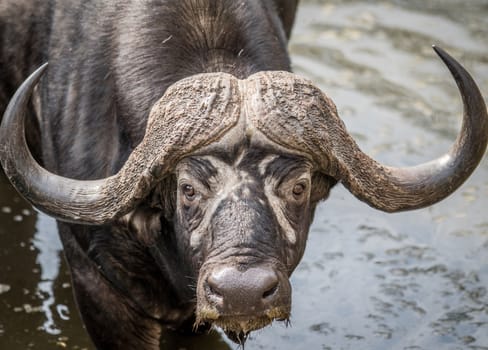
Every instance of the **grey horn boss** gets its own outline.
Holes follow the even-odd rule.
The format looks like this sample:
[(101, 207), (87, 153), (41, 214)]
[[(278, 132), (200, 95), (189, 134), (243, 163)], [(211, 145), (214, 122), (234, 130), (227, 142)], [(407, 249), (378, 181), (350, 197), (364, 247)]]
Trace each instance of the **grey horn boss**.
[[(488, 140), (488, 114), (478, 87), (463, 67), (439, 47), (434, 49), (453, 75), (465, 104), (462, 129), (450, 151), (436, 160), (410, 168), (397, 168), (380, 164), (361, 151), (346, 129), (331, 99), (310, 81), (292, 73), (286, 48), (298, 1), (283, 0), (243, 1), (164, 0), (152, 2), (126, 0), (116, 3), (89, 0), (83, 6), (68, 0), (63, 2), (27, 1), (0, 9), (1, 19), (16, 17), (7, 12), (23, 10), (22, 20), (6, 27), (17, 32), (10, 37), (12, 47), (24, 42), (36, 42), (35, 47), (19, 48), (19, 55), (35, 52), (31, 64), (1, 74), (22, 79), (3, 116), (0, 132), (0, 160), (8, 178), (21, 194), (38, 209), (56, 218), (73, 282), (73, 290), (86, 328), (98, 349), (158, 349), (163, 329), (200, 333), (215, 325), (222, 328), (231, 339), (243, 345), (249, 333), (276, 320), (288, 322), (291, 311), (291, 289), (289, 278), (302, 257), (317, 202), (326, 199), (331, 188), (340, 182), (359, 199), (378, 209), (390, 212), (420, 208), (436, 203), (455, 191), (471, 174), (485, 154)], [(47, 35), (31, 38), (30, 25)], [(15, 92), (2, 85), (6, 93)]]

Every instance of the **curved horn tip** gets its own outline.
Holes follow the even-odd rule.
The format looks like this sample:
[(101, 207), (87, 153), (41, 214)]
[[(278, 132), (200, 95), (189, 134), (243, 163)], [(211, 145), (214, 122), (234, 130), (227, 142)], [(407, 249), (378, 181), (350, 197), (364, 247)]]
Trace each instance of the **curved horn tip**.
[(437, 46), (434, 44), (432, 48), (445, 64), (454, 76), (456, 71), (466, 72), (467, 73), (466, 69), (455, 59), (443, 49), (441, 47)]
[(441, 59), (449, 66), (452, 62), (453, 61), (455, 61), (453, 57), (448, 54), (445, 50), (440, 47), (434, 44), (433, 43), (432, 48)]
[(46, 62), (39, 67), (32, 73), (31, 74), (26, 81), (28, 80), (32, 81), (34, 79), (36, 84), (37, 82), (43, 74), (47, 68), (49, 63), (47, 62)]
[(43, 75), (48, 66), (48, 62), (43, 64), (32, 73), (28, 77), (21, 85), (17, 90), (10, 100), (5, 110), (2, 118), (0, 118), (1, 124), (0, 133), (4, 132), (8, 132), (4, 126), (8, 123), (9, 117), (12, 113), (11, 114), (12, 110), (17, 108), (19, 103), (26, 103), (27, 100), (30, 99), (32, 91), (35, 85), (37, 85), (39, 81)]
[(441, 55), (446, 54), (446, 51), (440, 47), (435, 44), (432, 44), (432, 48), (439, 56), (443, 56)]

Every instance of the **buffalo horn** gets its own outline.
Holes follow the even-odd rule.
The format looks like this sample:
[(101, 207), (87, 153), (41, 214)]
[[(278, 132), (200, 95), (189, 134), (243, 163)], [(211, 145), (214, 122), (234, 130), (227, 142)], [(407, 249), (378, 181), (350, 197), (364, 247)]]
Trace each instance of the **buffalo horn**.
[(341, 178), (346, 187), (358, 198), (379, 209), (389, 212), (415, 209), (425, 207), (440, 201), (455, 191), (470, 175), (478, 165), (486, 150), (488, 139), (488, 120), (487, 109), (482, 96), (476, 84), (468, 72), (453, 58), (440, 48), (434, 47), (435, 52), (439, 55), (450, 71), (456, 82), (463, 101), (464, 113), (461, 131), (449, 152), (433, 161), (416, 166), (403, 168), (382, 166), (363, 153), (354, 148), (353, 157), (349, 157), (345, 154), (337, 153), (336, 158), (342, 165)]
[(267, 72), (254, 75), (250, 83), (253, 93), (251, 105), (255, 115), (260, 117), (251, 118), (258, 129), (269, 138), (285, 147), (294, 149), (315, 159), (320, 171), (339, 180), (359, 199), (378, 209), (389, 212), (394, 212), (425, 207), (442, 200), (457, 189), (470, 175), (479, 163), (485, 152), (488, 140), (488, 118), (486, 106), (477, 85), (469, 74), (459, 63), (439, 47), (433, 48), (449, 69), (456, 82), (462, 97), (464, 108), (464, 115), (462, 129), (450, 151), (436, 160), (412, 167), (394, 167), (382, 165), (361, 151), (346, 129), (332, 101), (309, 81), (286, 72)]
[(0, 160), (7, 176), (16, 189), (30, 202), (40, 210), (62, 221), (84, 224), (103, 224), (114, 220), (132, 210), (137, 203), (148, 195), (157, 182), (167, 175), (181, 157), (195, 149), (215, 141), (237, 122), (240, 112), (239, 94), (235, 91), (238, 83), (228, 75), (218, 75), (210, 74), (180, 81), (169, 88), (165, 94), (153, 107), (149, 116), (146, 133), (142, 141), (133, 151), (124, 165), (117, 174), (101, 180), (75, 180), (53, 174), (38, 164), (32, 156), (26, 143), (24, 129), (24, 120), (26, 109), (34, 88), (47, 68), (47, 62), (28, 77), (13, 96), (4, 114), (0, 130)]

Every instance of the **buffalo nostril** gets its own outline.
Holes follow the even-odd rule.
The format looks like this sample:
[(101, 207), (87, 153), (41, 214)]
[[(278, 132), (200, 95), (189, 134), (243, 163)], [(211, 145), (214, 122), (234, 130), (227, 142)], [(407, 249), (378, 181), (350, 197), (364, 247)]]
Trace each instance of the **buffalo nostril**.
[(276, 283), (270, 288), (263, 293), (262, 298), (265, 299), (272, 296), (277, 292), (278, 288), (278, 281), (276, 281)]
[(206, 285), (205, 286), (207, 293), (208, 296), (215, 302), (221, 303), (223, 298), (223, 292), (216, 281), (210, 276), (207, 281)]
[(208, 289), (210, 293), (211, 294), (217, 297), (222, 297), (222, 295), (219, 291), (215, 286), (212, 286), (212, 284), (208, 283)]

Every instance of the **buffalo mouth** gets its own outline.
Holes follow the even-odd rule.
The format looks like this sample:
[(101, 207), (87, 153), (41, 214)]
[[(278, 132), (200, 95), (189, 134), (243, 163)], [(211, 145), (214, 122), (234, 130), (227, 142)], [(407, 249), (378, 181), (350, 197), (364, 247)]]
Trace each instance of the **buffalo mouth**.
[(214, 308), (207, 308), (197, 312), (197, 319), (195, 323), (195, 328), (204, 324), (210, 324), (223, 330), (227, 337), (234, 342), (243, 346), (251, 332), (265, 327), (269, 325), (274, 321), (281, 321), (288, 325), (289, 323), (290, 311), (290, 307), (276, 307), (266, 311), (266, 312), (261, 315), (222, 315)]

